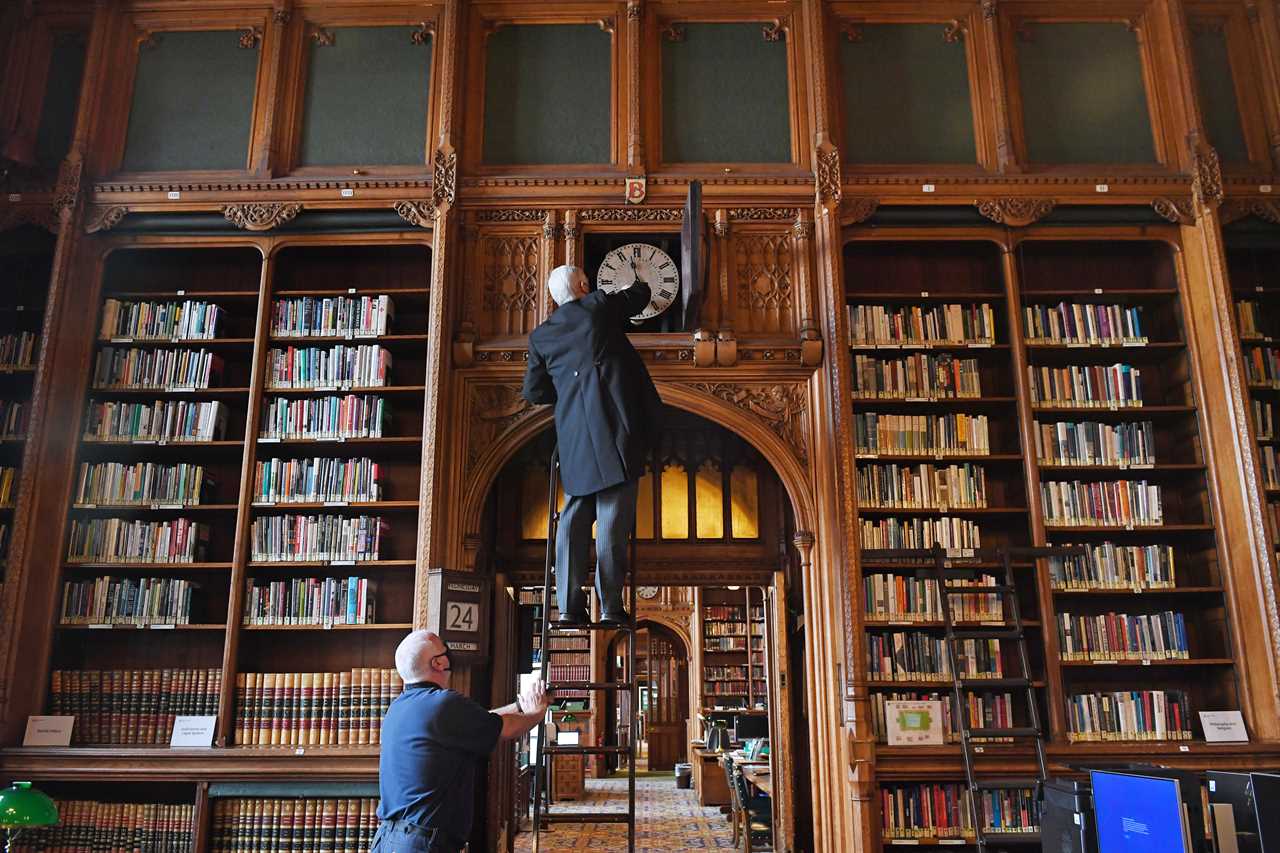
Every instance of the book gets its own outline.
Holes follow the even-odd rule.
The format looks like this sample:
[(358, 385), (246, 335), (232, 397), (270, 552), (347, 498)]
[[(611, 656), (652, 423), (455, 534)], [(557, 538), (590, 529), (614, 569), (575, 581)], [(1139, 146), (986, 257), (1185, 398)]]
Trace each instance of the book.
[(342, 672), (237, 673), (234, 736), (237, 744), (248, 746), (318, 746), (377, 745), (380, 741), (381, 721), (391, 703), (403, 690), (403, 683), (394, 669), (378, 668), (359, 668)]
[(221, 669), (162, 669), (158, 670), (53, 670), (50, 675), (49, 714), (76, 716), (72, 734), (72, 744), (168, 745), (175, 717), (182, 715), (212, 715), (217, 713)]

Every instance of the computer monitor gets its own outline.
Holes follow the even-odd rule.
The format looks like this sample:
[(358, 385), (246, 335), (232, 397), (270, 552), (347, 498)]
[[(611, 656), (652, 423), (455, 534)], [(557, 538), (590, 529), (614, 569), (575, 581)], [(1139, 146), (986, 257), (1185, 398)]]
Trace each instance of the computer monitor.
[(737, 714), (735, 733), (738, 740), (743, 741), (750, 739), (768, 738), (770, 735), (769, 720), (766, 714)]
[[(1210, 771), (1206, 773), (1208, 797), (1218, 850), (1223, 852), (1233, 850), (1237, 853), (1260, 853), (1257, 819), (1250, 773)], [(1219, 817), (1223, 809), (1227, 810), (1226, 819)], [(1228, 831), (1232, 837), (1226, 838)], [(1231, 822), (1228, 828), (1227, 819)]]
[(1251, 773), (1251, 784), (1260, 846), (1263, 853), (1272, 853), (1280, 850), (1280, 775), (1261, 773)]
[(1202, 850), (1203, 845), (1194, 847), (1179, 782), (1175, 779), (1134, 773), (1090, 770), (1099, 853), (1190, 853)]

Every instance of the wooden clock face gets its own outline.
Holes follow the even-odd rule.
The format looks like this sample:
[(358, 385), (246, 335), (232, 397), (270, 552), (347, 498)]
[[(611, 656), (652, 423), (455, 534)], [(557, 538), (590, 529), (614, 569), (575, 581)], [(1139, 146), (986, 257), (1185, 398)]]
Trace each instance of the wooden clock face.
[(649, 305), (632, 319), (638, 321), (648, 320), (664, 312), (674, 301), (679, 293), (679, 267), (665, 252), (655, 246), (641, 243), (630, 243), (615, 249), (607, 254), (597, 273), (597, 287), (608, 292), (612, 292), (630, 287), (637, 279), (650, 286), (651, 298)]

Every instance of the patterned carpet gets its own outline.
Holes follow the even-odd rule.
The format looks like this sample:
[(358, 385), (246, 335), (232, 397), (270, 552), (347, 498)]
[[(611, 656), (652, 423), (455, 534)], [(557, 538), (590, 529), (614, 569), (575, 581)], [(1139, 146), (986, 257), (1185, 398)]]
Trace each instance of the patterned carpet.
[[(668, 772), (656, 777), (637, 777), (637, 853), (654, 853), (689, 850), (733, 850), (731, 825), (718, 808), (703, 808), (698, 805), (695, 791), (676, 789), (672, 775)], [(543, 852), (592, 850), (626, 851), (626, 825), (594, 824), (557, 824), (551, 832), (542, 833), (541, 848)], [(589, 811), (626, 810), (627, 780), (623, 777), (619, 779), (586, 779), (587, 797), (579, 802), (564, 801), (553, 805), (553, 811)], [(533, 832), (525, 832), (517, 836), (515, 849), (519, 853), (531, 853), (533, 846)]]

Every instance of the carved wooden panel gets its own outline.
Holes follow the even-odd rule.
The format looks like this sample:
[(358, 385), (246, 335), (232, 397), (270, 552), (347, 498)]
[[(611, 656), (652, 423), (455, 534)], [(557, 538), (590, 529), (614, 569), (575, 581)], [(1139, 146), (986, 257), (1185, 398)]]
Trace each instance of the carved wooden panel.
[(528, 333), (538, 324), (547, 270), (543, 269), (542, 230), (530, 228), (514, 232), (508, 229), (498, 232), (477, 229), (468, 234), (471, 273), (465, 285), (466, 290), (463, 322), (471, 324), (481, 338), (500, 336), (523, 335)]
[(741, 226), (730, 226), (730, 251), (727, 260), (731, 268), (734, 327), (738, 333), (794, 333), (797, 327), (796, 261), (792, 231), (789, 227), (772, 230), (747, 229)]

